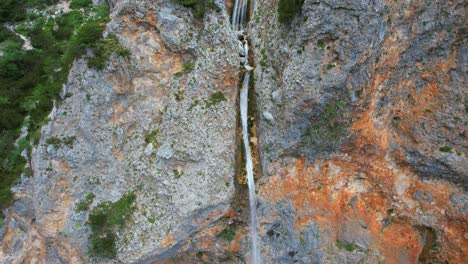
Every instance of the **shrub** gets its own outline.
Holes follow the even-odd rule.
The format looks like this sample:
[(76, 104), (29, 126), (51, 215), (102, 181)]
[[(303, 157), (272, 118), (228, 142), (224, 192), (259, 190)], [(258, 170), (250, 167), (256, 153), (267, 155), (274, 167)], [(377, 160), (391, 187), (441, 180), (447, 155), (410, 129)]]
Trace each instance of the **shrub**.
[(183, 68), (182, 70), (176, 73), (175, 72), (175, 77), (178, 78), (182, 77), (185, 74), (193, 70), (195, 65), (195, 63), (191, 62), (187, 63), (184, 63)]
[(205, 100), (206, 105), (207, 107), (211, 107), (211, 106), (215, 105), (224, 101), (226, 101), (226, 97), (224, 96), (223, 92), (219, 91), (215, 93), (214, 93), (210, 96), (208, 100)]
[(75, 9), (85, 8), (91, 6), (92, 4), (92, 0), (72, 0), (70, 4), (70, 8)]
[(130, 57), (130, 51), (122, 46), (119, 42), (116, 36), (112, 34), (108, 34), (110, 35), (105, 39), (100, 39), (94, 46), (93, 53), (94, 51), (94, 57), (88, 59), (88, 66), (96, 69), (101, 70), (105, 67), (109, 59), (112, 54), (116, 54), (122, 57)]
[(236, 233), (234, 229), (230, 227), (225, 228), (222, 232), (218, 234), (218, 238), (219, 237), (225, 240), (230, 242), (234, 240)]
[(158, 142), (157, 138), (158, 136), (159, 130), (156, 130), (154, 131), (149, 134), (145, 136), (145, 141), (147, 144), (152, 143), (154, 147), (157, 147), (159, 143)]
[(359, 251), (363, 251), (363, 249), (357, 245), (353, 243), (346, 243), (342, 241), (338, 240), (336, 240), (336, 245), (339, 249), (343, 249), (350, 252)]
[(278, 8), (279, 17), (279, 21), (282, 23), (288, 23), (291, 21), (295, 14), (299, 12), (302, 8), (302, 6), (304, 2), (304, 0), (280, 0)]
[(186, 7), (189, 7), (193, 9), (193, 13), (196, 18), (203, 18), (206, 12), (211, 11), (209, 10), (214, 10), (218, 12), (222, 10), (215, 4), (213, 0), (174, 0), (178, 3)]
[(79, 212), (81, 211), (85, 211), (89, 210), (89, 206), (93, 203), (95, 196), (93, 193), (89, 193), (84, 200), (77, 204), (76, 210)]
[(134, 192), (130, 192), (114, 203), (108, 201), (98, 204), (90, 213), (88, 223), (91, 229), (90, 239), (91, 243), (90, 250), (90, 254), (93, 256), (105, 258), (114, 258), (116, 255), (116, 249), (115, 245), (116, 237), (115, 232), (123, 229), (135, 210), (134, 202), (136, 197)]
[(439, 150), (439, 151), (444, 152), (452, 152), (452, 148), (448, 146), (442, 146), (444, 147), (440, 147)]

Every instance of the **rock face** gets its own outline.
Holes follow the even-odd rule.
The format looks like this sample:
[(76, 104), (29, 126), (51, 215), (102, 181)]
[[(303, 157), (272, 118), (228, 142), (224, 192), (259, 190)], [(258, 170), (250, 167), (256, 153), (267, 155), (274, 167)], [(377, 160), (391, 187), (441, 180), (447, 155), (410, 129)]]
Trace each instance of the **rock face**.
[[(467, 53), (465, 15), (462, 1), (305, 1), (302, 10), (288, 26), (277, 23), (277, 1), (259, 0), (249, 28), (256, 60), (255, 83), (262, 170), (259, 194), (265, 263), (419, 263), (462, 263), (467, 256), (466, 225), (466, 183), (468, 172), (466, 153), (467, 106), (466, 72)], [(261, 114), (266, 112), (273, 113), (273, 121)]]
[[(143, 1), (112, 1), (112, 21), (108, 24), (107, 32), (116, 34), (124, 46), (131, 50), (131, 60), (114, 57), (106, 69), (100, 73), (88, 68), (85, 61), (75, 62), (64, 91), (67, 95), (50, 116), (50, 123), (42, 129), (42, 139), (32, 154), (33, 177), (24, 179), (16, 189), (17, 200), (10, 210), (2, 245), (2, 263), (83, 263), (92, 262), (87, 253), (89, 243), (88, 239), (87, 212), (77, 212), (76, 206), (89, 192), (95, 195), (92, 207), (103, 201), (115, 201), (129, 191), (135, 191), (137, 196), (137, 209), (124, 232), (118, 234), (118, 260), (125, 263), (147, 260), (156, 261), (172, 255), (190, 238), (223, 216), (229, 209), (234, 193), (236, 133), (238, 66), (237, 41), (225, 12), (210, 12), (203, 21), (194, 20), (190, 10), (170, 1)], [(46, 141), (50, 138), (76, 137), (72, 145), (49, 146)], [(208, 103), (212, 94), (220, 91), (226, 99), (216, 104)]]
[[(278, 0), (255, 0), (248, 28), (255, 64), (256, 138), (260, 160), (257, 178), (260, 237), (264, 263), (463, 263), (468, 253), (466, 234), (468, 201), (466, 193), (468, 168), (466, 139), (468, 102), (466, 85), (468, 49), (463, 1), (305, 0), (302, 10), (287, 26), (278, 22)], [(49, 124), (43, 127), (41, 140), (31, 154), (32, 177), (25, 177), (15, 188), (15, 203), (6, 212), (6, 223), (0, 230), (1, 239), (0, 263), (175, 263), (247, 263), (249, 254), (245, 183), (237, 180), (242, 168), (235, 162), (239, 151), (237, 124), (239, 71), (239, 41), (230, 27), (228, 10), (232, 8), (232, 1), (215, 1), (221, 12), (209, 11), (202, 20), (194, 19), (191, 10), (168, 0), (111, 0), (112, 18), (105, 31), (115, 34), (131, 52), (130, 60), (114, 56), (104, 71), (89, 69), (85, 61), (76, 61), (64, 89), (64, 98), (51, 113)], [(104, 201), (116, 201), (129, 191), (136, 192), (136, 209), (124, 229), (117, 233), (117, 256), (115, 260), (95, 259), (89, 253), (88, 211), (77, 211), (77, 206), (90, 192), (95, 196), (91, 208)], [(47, 144), (49, 138), (72, 139), (70, 144)]]

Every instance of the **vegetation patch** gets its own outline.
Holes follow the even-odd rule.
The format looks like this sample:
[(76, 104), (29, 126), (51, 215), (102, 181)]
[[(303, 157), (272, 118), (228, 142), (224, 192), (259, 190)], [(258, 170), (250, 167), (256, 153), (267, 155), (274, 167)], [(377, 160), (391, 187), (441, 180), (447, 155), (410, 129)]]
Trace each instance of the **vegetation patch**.
[(81, 212), (81, 211), (85, 211), (89, 210), (89, 206), (93, 203), (95, 196), (93, 193), (88, 193), (88, 194), (85, 199), (77, 204), (76, 211)]
[(206, 101), (205, 99), (205, 103), (207, 107), (211, 107), (212, 106), (220, 103), (224, 101), (226, 101), (226, 97), (224, 96), (223, 92), (219, 91), (215, 93), (213, 93)]
[(159, 143), (157, 137), (158, 139), (159, 130), (154, 130), (149, 134), (145, 136), (145, 142), (148, 144), (152, 143), (154, 147), (158, 146)]
[(119, 42), (116, 36), (110, 33), (107, 38), (101, 39), (95, 44), (93, 49), (94, 57), (88, 58), (88, 67), (93, 68), (100, 70), (104, 69), (112, 54), (116, 54), (117, 55), (125, 58), (129, 58), (131, 54), (129, 50), (123, 47)]
[(213, 10), (219, 13), (222, 9), (217, 6), (213, 0), (175, 0), (176, 3), (183, 5), (183, 6), (192, 8), (193, 10), (194, 17), (199, 18), (203, 18), (207, 12)]
[[(0, 25), (0, 51), (3, 55), (0, 60), (0, 210), (8, 207), (11, 202), (12, 195), (10, 190), (24, 170), (26, 160), (20, 155), (25, 149), (29, 154), (31, 147), (31, 143), (38, 144), (40, 137), (40, 128), (49, 121), (47, 117), (53, 106), (53, 100), (60, 100), (60, 93), (75, 59), (85, 56), (88, 48), (94, 49), (97, 56), (88, 63), (93, 67), (99, 68), (108, 57), (108, 53), (115, 52), (121, 54), (126, 54), (117, 44), (116, 38), (111, 35), (108, 39), (103, 39), (102, 34), (109, 19), (109, 6), (105, 0), (101, 6), (89, 6), (79, 11), (75, 10), (55, 16), (50, 16), (50, 11), (43, 7), (58, 3), (58, 0), (1, 0), (0, 5), (0, 22), (15, 23), (12, 28), (8, 28), (4, 25)], [(56, 146), (69, 145), (73, 142), (72, 138), (49, 139), (49, 143)], [(29, 38), (33, 49), (23, 49), (24, 42), (13, 30)], [(21, 132), (23, 126), (27, 127), (28, 133), (18, 146), (14, 144)]]
[(92, 256), (104, 258), (115, 258), (116, 254), (116, 232), (122, 230), (125, 226), (127, 222), (131, 217), (135, 209), (134, 202), (136, 197), (134, 192), (130, 192), (114, 203), (108, 201), (98, 204), (90, 213), (88, 223), (91, 229), (91, 233), (89, 238), (91, 243), (90, 248), (90, 253)]
[(66, 137), (59, 138), (55, 137), (51, 137), (46, 140), (46, 142), (48, 145), (52, 145), (57, 149), (64, 145), (70, 148), (74, 147), (73, 146), (73, 144), (76, 139), (76, 137), (74, 136), (68, 136)]
[(218, 234), (218, 238), (219, 237), (229, 242), (233, 241), (235, 237), (236, 233), (234, 229), (230, 227), (225, 228), (222, 232)]
[(444, 152), (450, 153), (454, 150), (450, 147), (448, 146), (442, 146), (444, 147), (440, 147), (439, 150), (439, 151)]
[(343, 139), (347, 132), (348, 121), (346, 117), (346, 113), (345, 102), (342, 100), (330, 100), (323, 108), (321, 112), (313, 116), (310, 120), (310, 124), (306, 129), (301, 138), (301, 144), (305, 149), (309, 149), (312, 147), (315, 153), (321, 152), (334, 151), (336, 147), (341, 141)]
[(84, 8), (92, 6), (92, 0), (72, 0), (70, 4), (70, 8), (75, 9)]
[(175, 77), (178, 78), (182, 77), (184, 75), (189, 72), (191, 72), (194, 68), (195, 64), (192, 62), (188, 63), (184, 63), (183, 68), (182, 70), (176, 73), (175, 72)]
[(360, 247), (354, 243), (346, 243), (342, 241), (338, 240), (336, 240), (336, 245), (338, 248), (343, 250), (343, 249), (347, 251), (352, 252), (358, 251), (363, 252), (364, 250)]
[(296, 14), (300, 12), (302, 8), (304, 1), (305, 0), (280, 0), (279, 3), (278, 9), (279, 17), (279, 21), (282, 23), (290, 23)]

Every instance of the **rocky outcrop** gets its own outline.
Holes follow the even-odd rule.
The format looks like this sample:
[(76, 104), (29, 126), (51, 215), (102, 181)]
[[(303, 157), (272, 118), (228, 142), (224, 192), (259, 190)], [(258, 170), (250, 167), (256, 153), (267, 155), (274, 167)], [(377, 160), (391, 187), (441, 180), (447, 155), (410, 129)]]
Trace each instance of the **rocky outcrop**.
[(302, 10), (288, 26), (277, 23), (277, 1), (258, 0), (250, 27), (256, 60), (255, 81), (262, 169), (259, 194), (265, 263), (419, 263), (462, 263), (467, 254), (465, 234), (467, 161), (466, 156), (466, 92), (464, 80), (466, 73), (466, 33), (464, 8), (462, 1), (413, 1), (409, 3), (389, 1), (305, 1)]
[[(191, 238), (227, 213), (234, 193), (236, 133), (238, 67), (237, 40), (230, 28), (228, 16), (224, 11), (208, 13), (203, 21), (194, 20), (190, 10), (170, 1), (112, 1), (112, 20), (107, 27), (107, 32), (116, 34), (121, 42), (132, 54), (129, 60), (119, 57), (113, 57), (105, 70), (99, 72), (88, 68), (85, 61), (76, 61), (63, 92), (66, 98), (52, 111), (49, 124), (42, 128), (42, 139), (32, 152), (32, 177), (24, 179), (15, 189), (16, 201), (8, 213), (5, 233), (2, 242), (2, 263), (30, 263), (37, 261), (44, 263), (86, 263), (92, 261), (88, 253), (88, 240), (87, 211), (79, 212), (76, 207), (90, 192), (95, 195), (91, 208), (104, 201), (115, 201), (129, 191), (135, 191), (137, 208), (125, 230), (117, 234), (118, 260), (125, 263), (148, 260), (157, 261), (171, 256)], [(47, 138), (73, 139), (71, 144), (48, 144)], [(223, 94), (223, 100), (211, 101), (212, 94)]]

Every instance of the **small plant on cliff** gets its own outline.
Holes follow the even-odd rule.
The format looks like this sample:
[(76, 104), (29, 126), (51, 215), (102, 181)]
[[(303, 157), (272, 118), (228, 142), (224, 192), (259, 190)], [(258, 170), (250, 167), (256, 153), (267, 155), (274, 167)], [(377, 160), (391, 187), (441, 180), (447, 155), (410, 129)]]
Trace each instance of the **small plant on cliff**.
[(278, 8), (279, 17), (279, 21), (282, 23), (288, 23), (292, 20), (296, 13), (300, 12), (302, 8), (304, 1), (305, 0), (280, 0)]
[(195, 63), (191, 62), (187, 63), (184, 63), (183, 68), (182, 70), (176, 73), (175, 72), (175, 77), (179, 78), (183, 76), (185, 74), (192, 71), (194, 69), (195, 65)]
[(203, 18), (205, 14), (206, 13), (211, 10), (214, 10), (218, 12), (222, 9), (218, 7), (213, 0), (175, 0), (175, 2), (180, 4), (186, 7), (189, 7), (193, 9), (193, 13), (196, 18)]
[(225, 228), (222, 232), (218, 234), (218, 238), (219, 237), (225, 240), (230, 242), (234, 240), (236, 233), (234, 229), (230, 227)]
[(91, 205), (94, 200), (95, 196), (93, 193), (89, 193), (84, 200), (78, 203), (76, 209), (76, 211), (81, 212), (81, 211), (85, 211), (89, 210), (89, 206)]
[(46, 144), (51, 145), (52, 145), (57, 149), (63, 145), (64, 145), (70, 148), (72, 147), (75, 140), (76, 140), (76, 136), (66, 136), (68, 137), (59, 138), (55, 137), (51, 137), (46, 140)]
[(157, 147), (159, 143), (157, 139), (158, 138), (159, 130), (154, 130), (149, 134), (145, 136), (145, 142), (148, 144), (152, 143), (154, 147)]
[(226, 97), (224, 95), (221, 91), (217, 91), (219, 92), (213, 93), (206, 101), (205, 99), (205, 103), (207, 107), (211, 107), (211, 106), (215, 105), (224, 101), (226, 101)]
[(346, 243), (342, 241), (338, 240), (336, 240), (336, 245), (339, 249), (343, 249), (350, 252), (359, 251), (365, 251), (362, 248), (357, 245), (353, 243)]
[(116, 236), (115, 232), (124, 228), (128, 220), (132, 215), (135, 209), (134, 202), (136, 197), (134, 192), (130, 192), (114, 203), (108, 201), (98, 204), (90, 213), (88, 223), (91, 229), (90, 240), (91, 243), (90, 248), (90, 254), (93, 256), (105, 258), (115, 258), (116, 254)]
[(125, 58), (129, 58), (131, 54), (129, 50), (123, 47), (119, 42), (116, 36), (112, 34), (108, 34), (110, 35), (106, 39), (102, 38), (95, 44), (93, 49), (94, 57), (88, 59), (88, 66), (96, 69), (101, 70), (105, 67), (108, 61), (112, 54), (116, 54), (117, 55)]
[(442, 146), (444, 147), (440, 147), (439, 150), (439, 151), (444, 152), (452, 153), (450, 152), (452, 152), (452, 148), (448, 146)]

